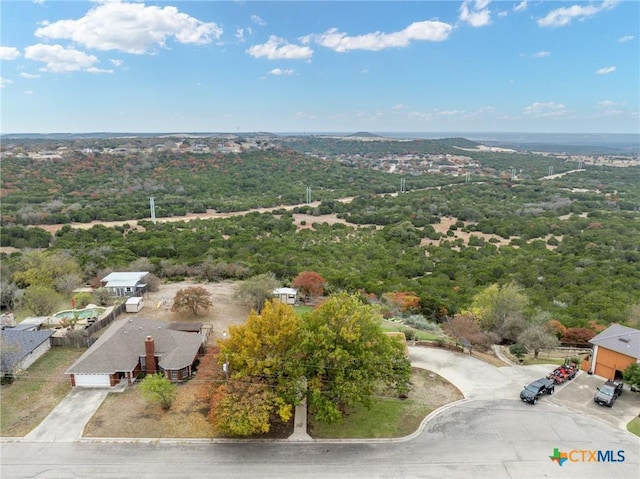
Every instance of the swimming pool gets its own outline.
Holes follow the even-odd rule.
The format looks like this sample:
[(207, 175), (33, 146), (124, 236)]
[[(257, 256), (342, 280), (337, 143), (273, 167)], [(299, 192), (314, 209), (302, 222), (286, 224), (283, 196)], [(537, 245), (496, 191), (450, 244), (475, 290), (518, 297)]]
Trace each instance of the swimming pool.
[(89, 308), (72, 310), (67, 310), (56, 313), (52, 316), (59, 320), (64, 319), (73, 319), (76, 317), (82, 319), (99, 318), (106, 310), (106, 308), (96, 307)]

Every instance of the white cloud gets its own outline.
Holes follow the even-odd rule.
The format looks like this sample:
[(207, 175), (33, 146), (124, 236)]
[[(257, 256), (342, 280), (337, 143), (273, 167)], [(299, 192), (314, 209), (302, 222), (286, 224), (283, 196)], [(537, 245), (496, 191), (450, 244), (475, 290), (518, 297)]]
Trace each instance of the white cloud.
[(616, 71), (616, 67), (614, 66), (608, 66), (610, 67), (605, 67), (601, 68), (596, 71), (596, 74), (601, 75), (608, 74), (613, 72)]
[(89, 67), (91, 68), (87, 68), (85, 71), (89, 73), (110, 73), (110, 74), (114, 72), (114, 70), (110, 69), (103, 69), (95, 67)]
[(527, 6), (527, 0), (522, 0), (522, 1), (512, 9), (517, 12), (518, 12), (526, 10)]
[(303, 42), (314, 41), (320, 45), (338, 52), (347, 52), (353, 50), (362, 50), (377, 51), (389, 48), (407, 47), (412, 41), (445, 41), (452, 30), (452, 25), (437, 21), (424, 21), (412, 23), (402, 30), (390, 33), (376, 32), (355, 36), (349, 36), (345, 33), (339, 32), (335, 27), (322, 34), (316, 35), (310, 35), (303, 38)]
[(13, 60), (19, 57), (20, 53), (18, 49), (14, 47), (12, 47), (0, 46), (0, 60)]
[(487, 1), (476, 1), (471, 10), (470, 7), (472, 2), (465, 0), (461, 6), (459, 12), (460, 10), (459, 20), (465, 23), (467, 23), (474, 27), (480, 27), (488, 25), (491, 23), (490, 12), (486, 7), (489, 2)]
[(551, 52), (547, 51), (541, 51), (534, 53), (532, 56), (535, 58), (545, 58), (550, 56), (551, 54)]
[(262, 18), (257, 15), (251, 15), (250, 19), (252, 23), (262, 26), (266, 26), (267, 24)]
[(13, 81), (8, 79), (6, 79), (2, 77), (0, 77), (0, 88), (3, 88), (8, 85), (13, 83)]
[(24, 94), (29, 95), (33, 94), (34, 93), (33, 90), (26, 90), (25, 89)]
[(241, 42), (243, 42), (245, 41), (244, 36), (244, 30), (241, 28), (237, 28), (234, 36)]
[(313, 54), (313, 50), (306, 46), (300, 46), (287, 43), (284, 39), (272, 35), (266, 43), (259, 45), (255, 45), (249, 48), (246, 52), (251, 56), (257, 58), (266, 58), (271, 60), (292, 59), (310, 59)]
[(573, 19), (581, 21), (587, 18), (614, 7), (618, 2), (618, 0), (605, 0), (599, 5), (590, 4), (584, 5), (573, 5), (569, 7), (565, 7), (552, 10), (544, 17), (537, 21), (538, 26), (543, 27), (558, 27), (565, 26), (571, 23)]
[(392, 110), (399, 110), (407, 108), (407, 106), (403, 104), (396, 104), (391, 107)]
[(602, 108), (611, 108), (616, 106), (620, 106), (624, 105), (624, 102), (616, 102), (608, 100), (604, 100), (600, 102), (599, 101), (598, 106)]
[(34, 5), (35, 4), (37, 4), (41, 5), (45, 3), (45, 0), (33, 0)]
[(20, 77), (28, 79), (32, 79), (39, 78), (42, 76), (39, 74), (33, 74), (25, 72), (21, 72), (20, 75)]
[(623, 43), (633, 40), (636, 37), (632, 35), (626, 35), (621, 37), (618, 40), (618, 42)]
[(296, 72), (292, 69), (284, 69), (276, 68), (270, 71), (269, 70), (269, 74), (278, 76), (282, 75), (283, 76), (289, 76), (294, 74)]
[(41, 71), (60, 72), (67, 72), (85, 70), (92, 67), (98, 60), (96, 57), (74, 49), (67, 49), (60, 45), (56, 45), (36, 44), (25, 48), (25, 58), (46, 63), (46, 66), (40, 69)]
[(121, 67), (122, 66), (124, 62), (122, 60), (118, 59), (109, 59), (109, 60), (113, 66), (117, 67)]
[(167, 39), (172, 38), (183, 44), (207, 44), (220, 37), (223, 31), (216, 23), (206, 23), (179, 11), (176, 7), (170, 6), (161, 7), (155, 6), (146, 6), (141, 3), (122, 3), (117, 0), (101, 4), (88, 11), (86, 15), (76, 20), (62, 20), (51, 23), (45, 22), (35, 32), (36, 37), (54, 39), (67, 39), (86, 47), (101, 50), (119, 50), (134, 54), (148, 53), (157, 47), (165, 47)]
[(565, 116), (568, 112), (564, 104), (552, 102), (536, 102), (524, 108), (524, 114), (536, 118), (556, 118)]

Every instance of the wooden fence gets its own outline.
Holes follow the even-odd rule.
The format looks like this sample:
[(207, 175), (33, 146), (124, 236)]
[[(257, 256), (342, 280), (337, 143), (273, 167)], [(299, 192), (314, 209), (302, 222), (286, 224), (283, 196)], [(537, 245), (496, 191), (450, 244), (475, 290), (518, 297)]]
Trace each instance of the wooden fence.
[(54, 347), (58, 346), (88, 348), (97, 340), (91, 336), (101, 330), (113, 322), (121, 313), (125, 311), (126, 307), (124, 302), (116, 306), (107, 314), (83, 330), (79, 330), (72, 332), (63, 337), (50, 337), (51, 346)]

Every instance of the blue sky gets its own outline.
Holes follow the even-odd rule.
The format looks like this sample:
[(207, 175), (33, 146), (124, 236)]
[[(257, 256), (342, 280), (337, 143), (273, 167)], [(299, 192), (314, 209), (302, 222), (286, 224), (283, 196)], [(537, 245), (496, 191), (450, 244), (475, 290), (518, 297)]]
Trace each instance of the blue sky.
[(315, 132), (445, 132), (640, 133), (640, 1), (548, 1), (302, 1), (162, 1), (1, 1), (0, 5), (1, 133), (36, 132)]

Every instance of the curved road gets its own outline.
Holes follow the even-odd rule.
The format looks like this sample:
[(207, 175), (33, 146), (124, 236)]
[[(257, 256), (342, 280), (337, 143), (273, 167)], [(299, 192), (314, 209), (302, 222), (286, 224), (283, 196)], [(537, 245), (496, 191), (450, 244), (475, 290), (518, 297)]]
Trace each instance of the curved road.
[[(624, 478), (639, 477), (639, 443), (636, 437), (581, 414), (573, 413), (549, 401), (539, 401), (535, 407), (515, 399), (522, 382), (541, 375), (536, 367), (495, 368), (468, 356), (432, 349), (410, 348), (413, 365), (426, 367), (451, 380), (466, 394), (466, 399), (440, 409), (425, 420), (421, 429), (410, 437), (397, 440), (288, 442), (224, 441), (171, 441), (165, 440), (121, 441), (31, 442), (25, 440), (2, 443), (0, 471), (2, 478), (198, 478), (203, 477), (246, 478), (297, 477), (314, 478), (338, 477), (343, 478), (526, 478), (530, 477), (595, 478)], [(591, 454), (570, 451), (594, 451), (601, 450), (603, 458), (619, 458), (618, 451), (622, 451), (624, 462), (590, 462)], [(561, 466), (549, 458), (555, 450), (570, 453), (572, 459)]]

